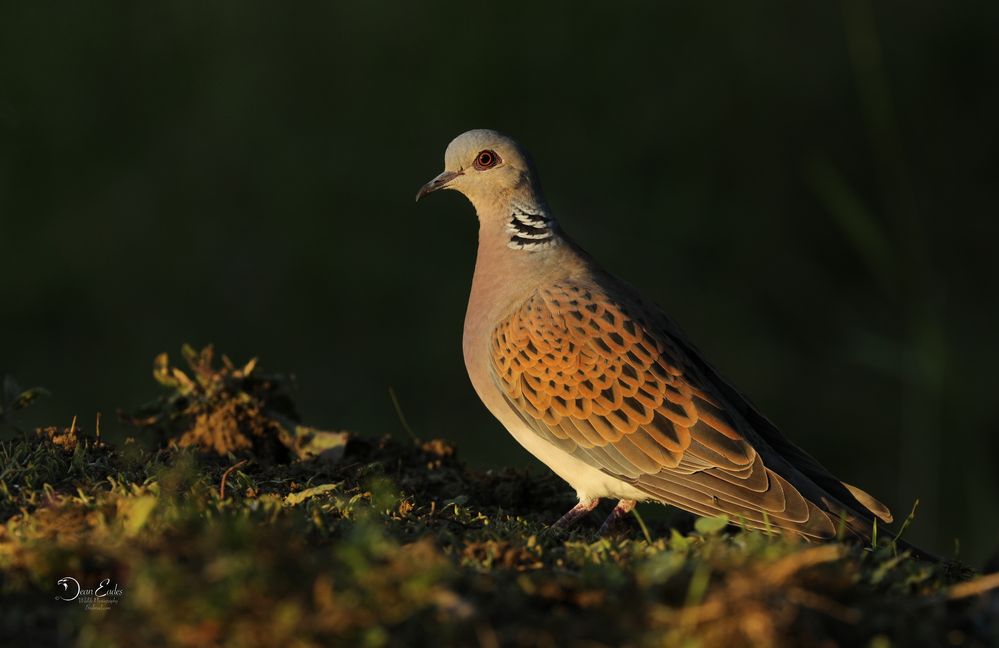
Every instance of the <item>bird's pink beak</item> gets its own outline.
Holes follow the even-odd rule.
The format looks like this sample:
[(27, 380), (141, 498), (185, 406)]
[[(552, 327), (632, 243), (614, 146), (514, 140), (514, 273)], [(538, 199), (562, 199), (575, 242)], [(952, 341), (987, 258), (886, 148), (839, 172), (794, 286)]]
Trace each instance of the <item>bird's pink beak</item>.
[(457, 177), (463, 175), (463, 171), (445, 171), (420, 188), (416, 195), (416, 201), (418, 201), (423, 197), (428, 194), (445, 187), (453, 180)]

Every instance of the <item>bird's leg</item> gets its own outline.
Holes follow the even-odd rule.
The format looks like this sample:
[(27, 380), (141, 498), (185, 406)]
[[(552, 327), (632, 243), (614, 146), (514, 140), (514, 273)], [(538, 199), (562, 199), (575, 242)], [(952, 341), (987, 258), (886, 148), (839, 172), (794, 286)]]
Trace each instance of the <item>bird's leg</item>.
[(635, 508), (636, 504), (636, 500), (629, 500), (621, 499), (601, 526), (599, 530), (599, 535), (608, 535), (616, 532), (623, 518)]
[(595, 498), (585, 502), (580, 502), (571, 509), (550, 527), (555, 531), (566, 529), (574, 524), (580, 519), (596, 508), (599, 503), (599, 498)]

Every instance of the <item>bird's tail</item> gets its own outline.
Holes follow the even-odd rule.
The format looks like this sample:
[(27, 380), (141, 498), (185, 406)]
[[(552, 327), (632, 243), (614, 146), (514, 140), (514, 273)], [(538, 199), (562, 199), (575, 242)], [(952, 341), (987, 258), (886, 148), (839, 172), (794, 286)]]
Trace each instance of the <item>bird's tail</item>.
[[(915, 506), (896, 533), (887, 525), (893, 521), (893, 516), (885, 505), (858, 487), (842, 482), (843, 486), (847, 489), (857, 502), (863, 505), (874, 517), (863, 515), (845, 507), (841, 504), (823, 497), (823, 504), (830, 514), (838, 517), (846, 534), (867, 544), (879, 544), (882, 537), (891, 537), (890, 544), (900, 551), (907, 551), (916, 558), (926, 561), (937, 563), (944, 562), (944, 559), (901, 538), (902, 535), (915, 515)], [(879, 525), (878, 520), (883, 521), (885, 525)]]
[(893, 517), (887, 506), (862, 489), (846, 482), (840, 482), (855, 499), (876, 517), (886, 523), (892, 523)]

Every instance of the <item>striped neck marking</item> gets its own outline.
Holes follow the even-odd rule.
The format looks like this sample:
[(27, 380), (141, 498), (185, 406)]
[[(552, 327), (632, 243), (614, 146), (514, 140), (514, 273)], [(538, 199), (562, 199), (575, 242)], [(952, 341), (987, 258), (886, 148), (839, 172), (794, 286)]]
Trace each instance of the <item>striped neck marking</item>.
[(560, 242), (555, 221), (542, 210), (531, 210), (516, 204), (511, 207), (511, 217), (506, 229), (511, 238), (506, 245), (513, 249), (533, 251), (554, 247)]

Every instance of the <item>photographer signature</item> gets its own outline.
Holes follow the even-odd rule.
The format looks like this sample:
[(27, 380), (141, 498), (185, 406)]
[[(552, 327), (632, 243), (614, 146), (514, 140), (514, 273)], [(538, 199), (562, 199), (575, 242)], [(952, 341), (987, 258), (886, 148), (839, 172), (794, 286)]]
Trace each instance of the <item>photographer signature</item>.
[(112, 604), (116, 604), (124, 594), (124, 589), (116, 583), (111, 587), (111, 578), (104, 578), (95, 588), (83, 589), (77, 579), (69, 576), (57, 580), (57, 586), (63, 591), (54, 597), (57, 601), (73, 601), (78, 600), (82, 603), (86, 604), (88, 609), (109, 609)]

